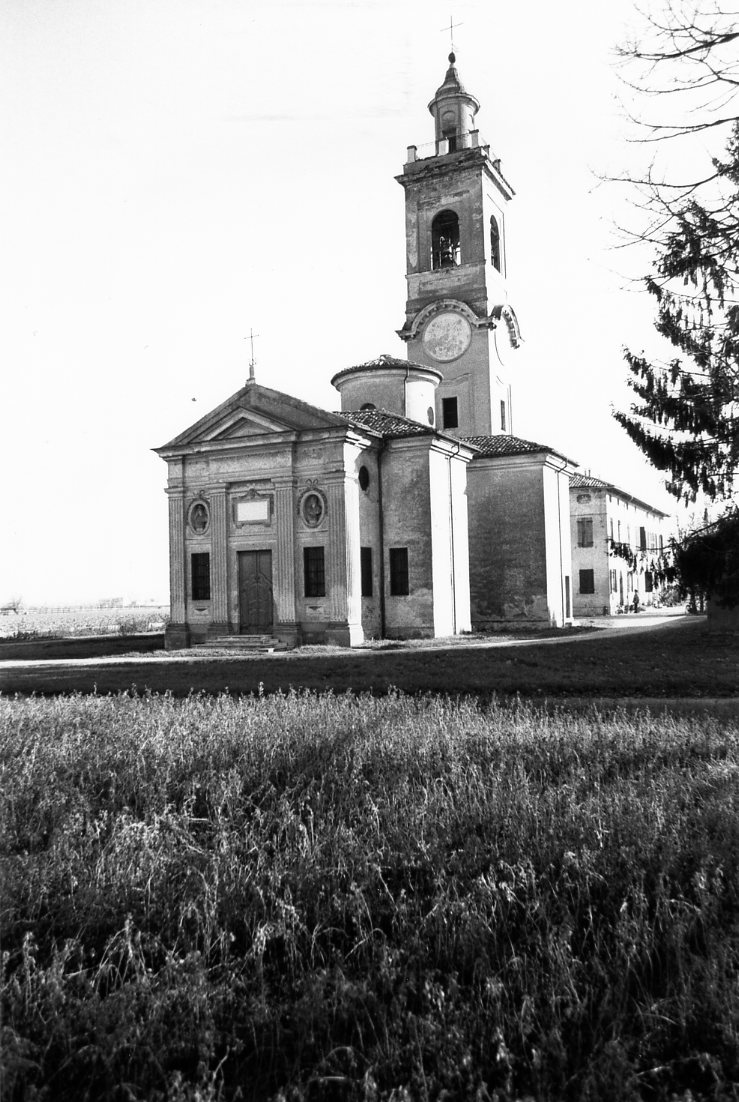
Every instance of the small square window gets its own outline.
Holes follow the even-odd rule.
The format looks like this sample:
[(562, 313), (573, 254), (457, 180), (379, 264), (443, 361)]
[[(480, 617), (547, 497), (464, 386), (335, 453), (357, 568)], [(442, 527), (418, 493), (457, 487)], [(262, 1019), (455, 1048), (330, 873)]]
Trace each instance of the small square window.
[(389, 553), (390, 575), (390, 594), (400, 596), (409, 594), (408, 553), (408, 548), (390, 548)]
[(594, 594), (595, 590), (594, 585), (594, 571), (590, 569), (579, 570), (579, 591), (581, 595)]
[(442, 398), (442, 422), (445, 429), (457, 428), (459, 424), (458, 417), (458, 403), (456, 397)]
[(306, 597), (320, 597), (325, 596), (325, 577), (324, 550), (322, 546), (304, 548), (304, 592)]

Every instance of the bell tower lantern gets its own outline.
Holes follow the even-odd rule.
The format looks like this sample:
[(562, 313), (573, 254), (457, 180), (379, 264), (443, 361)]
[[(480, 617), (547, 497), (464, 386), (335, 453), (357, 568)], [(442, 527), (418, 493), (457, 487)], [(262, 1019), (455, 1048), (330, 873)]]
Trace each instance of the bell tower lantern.
[(509, 304), (506, 274), (506, 208), (515, 193), (475, 127), (479, 101), (461, 85), (453, 51), (445, 77), (428, 106), (434, 121), (434, 143), (429, 147), (410, 146), (402, 174), (396, 178), (405, 190), (406, 224), (406, 320), (398, 335), (407, 343), (408, 360), (440, 370), (442, 379), (437, 391), (437, 425), (460, 437), (512, 432), (511, 396), (508, 375), (512, 354), (521, 341), (516, 315)]
[(447, 152), (456, 152), (458, 135), (471, 134), (474, 129), (474, 120), (480, 106), (476, 98), (466, 92), (459, 79), (455, 65), (456, 58), (453, 52), (449, 56), (450, 65), (442, 85), (438, 88), (434, 97), (428, 106), (435, 123), (435, 137), (438, 153), (438, 143), (444, 141), (448, 143)]

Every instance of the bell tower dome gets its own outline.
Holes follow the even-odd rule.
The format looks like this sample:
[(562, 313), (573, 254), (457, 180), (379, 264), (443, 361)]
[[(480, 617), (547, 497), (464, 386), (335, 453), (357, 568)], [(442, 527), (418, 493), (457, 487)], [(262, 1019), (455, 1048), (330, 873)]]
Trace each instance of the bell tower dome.
[(457, 436), (471, 436), (513, 432), (509, 374), (511, 357), (521, 340), (516, 316), (509, 302), (506, 274), (506, 207), (515, 194), (502, 172), (500, 160), (491, 156), (490, 147), (481, 140), (475, 122), (480, 102), (463, 87), (452, 51), (445, 77), (428, 106), (434, 121), (434, 143), (430, 146), (409, 146), (402, 174), (396, 178), (405, 190), (407, 303), (405, 324), (397, 333), (407, 344), (408, 360), (437, 369), (443, 376), (437, 391), (437, 425)]

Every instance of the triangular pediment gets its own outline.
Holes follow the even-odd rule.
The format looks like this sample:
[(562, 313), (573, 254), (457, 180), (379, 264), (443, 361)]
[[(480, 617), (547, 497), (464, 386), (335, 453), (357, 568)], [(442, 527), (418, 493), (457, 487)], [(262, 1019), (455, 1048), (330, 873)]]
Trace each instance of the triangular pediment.
[(235, 442), (276, 434), (293, 434), (297, 432), (335, 428), (346, 429), (346, 421), (337, 415), (320, 409), (292, 396), (255, 384), (249, 384), (162, 447), (154, 450), (161, 454), (174, 450)]
[(277, 432), (293, 431), (294, 427), (272, 418), (265, 418), (250, 412), (240, 411), (216, 426), (216, 430), (204, 435), (203, 439), (221, 440), (247, 438), (269, 434)]

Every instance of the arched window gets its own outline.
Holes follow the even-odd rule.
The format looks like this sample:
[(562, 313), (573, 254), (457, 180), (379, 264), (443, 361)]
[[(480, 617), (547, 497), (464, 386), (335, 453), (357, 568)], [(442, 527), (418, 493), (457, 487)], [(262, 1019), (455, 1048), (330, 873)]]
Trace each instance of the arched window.
[(442, 126), (442, 138), (448, 140), (448, 152), (451, 153), (457, 151), (457, 133), (455, 112), (451, 111), (445, 111), (442, 116), (441, 124)]
[(500, 237), (500, 233), (497, 221), (495, 217), (491, 215), (490, 222), (491, 260), (494, 267), (501, 272), (501, 260)]
[(460, 265), (460, 241), (459, 220), (457, 214), (450, 210), (445, 210), (436, 215), (432, 223), (432, 268), (436, 269)]

